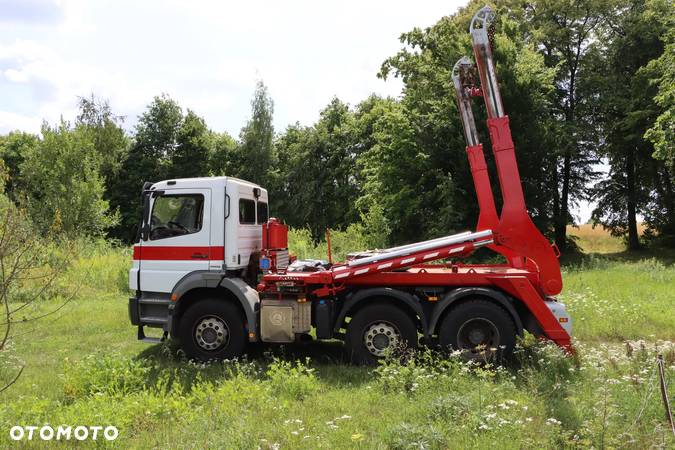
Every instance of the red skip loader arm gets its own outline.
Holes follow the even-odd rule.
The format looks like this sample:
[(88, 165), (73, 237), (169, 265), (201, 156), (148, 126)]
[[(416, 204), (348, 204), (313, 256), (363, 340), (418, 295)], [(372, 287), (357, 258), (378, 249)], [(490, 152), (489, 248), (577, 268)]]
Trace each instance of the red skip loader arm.
[[(472, 19), (470, 30), (481, 88), (477, 89), (470, 78), (471, 62), (466, 58), (460, 59), (453, 70), (453, 80), (455, 85), (460, 113), (467, 141), (467, 151), (480, 209), (478, 229), (493, 229), (495, 242), (493, 249), (505, 256), (511, 265), (516, 268), (536, 268), (540, 278), (540, 287), (545, 295), (556, 295), (562, 290), (562, 278), (556, 253), (551, 245), (534, 224), (527, 212), (508, 119), (505, 114), (497, 82), (488, 33), (488, 27), (494, 16), (490, 7), (484, 7)], [(479, 141), (470, 105), (470, 95), (483, 95), (488, 114), (487, 122), (503, 200), (502, 210), (498, 218), (482, 147)]]
[[(560, 268), (554, 249), (536, 227), (527, 212), (507, 116), (504, 112), (497, 84), (487, 31), (487, 26), (493, 15), (491, 10), (485, 7), (475, 16), (471, 25), (473, 44), (482, 88), (478, 89), (472, 79), (474, 67), (467, 58), (462, 58), (453, 68), (453, 79), (467, 144), (466, 148), (480, 211), (476, 230), (382, 250), (364, 252), (345, 262), (333, 265), (328, 270), (310, 271), (273, 271), (266, 273), (258, 286), (258, 291), (271, 299), (283, 297), (285, 287), (291, 286), (300, 301), (307, 301), (307, 294), (312, 300), (336, 296), (341, 292), (368, 287), (391, 287), (418, 288), (422, 286), (435, 286), (453, 288), (476, 286), (492, 286), (521, 301), (532, 314), (546, 336), (562, 347), (572, 351), (570, 336), (561, 325), (550, 307), (554, 299), (545, 297), (559, 293), (562, 288)], [(500, 183), (503, 202), (502, 209), (498, 215), (483, 149), (478, 136), (471, 107), (471, 96), (483, 95), (488, 111), (488, 127)], [(433, 261), (466, 256), (484, 245), (507, 258), (507, 265), (428, 264)]]
[[(465, 81), (469, 84), (473, 84), (470, 79), (473, 66), (468, 58), (462, 57), (454, 66), (452, 76), (456, 92), (458, 107), (467, 143), (466, 151), (473, 180), (479, 207), (479, 215), (476, 227), (477, 231), (486, 230), (498, 230), (499, 218), (497, 213), (487, 166), (482, 145), (479, 140), (471, 107), (470, 95), (479, 95), (480, 90), (474, 87), (467, 87)], [(522, 268), (524, 259), (511, 250), (495, 243), (488, 247), (503, 255), (513, 267)]]

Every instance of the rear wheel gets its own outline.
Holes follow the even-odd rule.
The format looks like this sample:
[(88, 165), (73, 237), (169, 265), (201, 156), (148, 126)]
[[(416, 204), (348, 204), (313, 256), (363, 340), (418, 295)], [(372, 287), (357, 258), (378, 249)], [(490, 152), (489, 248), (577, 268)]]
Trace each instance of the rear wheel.
[(244, 321), (238, 308), (233, 304), (224, 300), (212, 299), (204, 299), (191, 306), (180, 319), (178, 336), (183, 350), (188, 358), (203, 361), (235, 358), (239, 356), (245, 351), (246, 335), (244, 327)]
[(494, 361), (511, 354), (516, 343), (516, 331), (514, 323), (508, 312), (501, 307), (487, 300), (476, 299), (464, 302), (452, 308), (444, 318), (439, 331), (439, 342), (443, 348), (461, 351), (464, 360), (487, 361)]
[(359, 364), (372, 364), (383, 357), (389, 352), (402, 346), (410, 348), (416, 348), (418, 343), (416, 326), (412, 318), (398, 307), (381, 303), (367, 306), (357, 311), (348, 325), (345, 340), (345, 346), (352, 362)]

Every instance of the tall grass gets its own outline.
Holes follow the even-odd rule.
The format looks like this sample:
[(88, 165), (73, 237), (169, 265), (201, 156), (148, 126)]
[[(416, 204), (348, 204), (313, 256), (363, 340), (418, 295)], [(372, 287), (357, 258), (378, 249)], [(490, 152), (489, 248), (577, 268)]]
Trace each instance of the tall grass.
[(78, 286), (88, 295), (94, 295), (98, 292), (121, 293), (128, 292), (128, 272), (132, 256), (131, 248), (99, 239), (101, 240), (80, 240), (72, 242), (71, 245), (75, 252), (76, 257), (65, 276), (71, 283)]
[[(392, 357), (377, 368), (365, 370), (264, 355), (254, 360), (195, 365), (170, 354), (135, 359), (99, 351), (76, 362), (66, 362), (62, 391), (52, 398), (38, 399), (25, 397), (0, 408), (2, 423), (50, 424), (96, 423), (116, 425), (121, 431), (118, 447), (199, 448), (508, 448), (618, 448), (664, 448), (674, 443), (663, 421), (663, 412), (654, 391), (654, 349), (633, 342), (630, 353), (622, 346), (580, 347), (579, 359), (566, 358), (556, 347), (530, 342), (519, 350), (514, 365), (506, 367), (479, 366), (427, 351), (405, 360)], [(662, 342), (658, 351), (666, 355), (669, 364), (675, 364), (675, 342)], [(335, 377), (346, 377), (353, 370), (361, 375), (350, 383), (335, 383)], [(6, 434), (0, 437), (0, 445), (9, 444)]]
[[(7, 432), (13, 424), (117, 425), (121, 433), (114, 446), (122, 448), (555, 448), (672, 448), (675, 444), (663, 418), (654, 363), (657, 352), (666, 356), (669, 387), (675, 380), (675, 318), (672, 313), (675, 288), (675, 268), (656, 259), (619, 261), (596, 257), (565, 268), (563, 298), (573, 316), (578, 357), (565, 357), (556, 347), (527, 340), (517, 352), (515, 361), (506, 367), (477, 366), (428, 351), (403, 359), (391, 358), (375, 369), (345, 365), (340, 345), (329, 342), (290, 346), (253, 348), (247, 360), (197, 365), (184, 360), (171, 343), (153, 346), (137, 342), (134, 329), (127, 320), (127, 276), (131, 250), (101, 242), (76, 242), (71, 245), (78, 255), (63, 278), (64, 288), (76, 289), (76, 299), (57, 314), (42, 321), (20, 325), (20, 334), (13, 344), (26, 369), (16, 385), (0, 396), (0, 448), (15, 448)], [(350, 230), (331, 233), (335, 259), (343, 259), (347, 252), (369, 247), (362, 236)], [(313, 244), (304, 230), (291, 230), (290, 247), (300, 258), (325, 257), (325, 243)], [(35, 307), (51, 310), (60, 300), (46, 299)], [(72, 442), (50, 443), (50, 447), (72, 447)], [(89, 442), (82, 446), (106, 446)], [(27, 447), (42, 447), (37, 441)]]
[(565, 268), (563, 294), (558, 296), (567, 306), (572, 317), (575, 337), (586, 340), (615, 340), (645, 338), (675, 340), (675, 265), (666, 265), (655, 258), (633, 261), (619, 261), (596, 257), (589, 259), (578, 265)]
[[(344, 230), (330, 230), (331, 252), (334, 261), (344, 261), (348, 253), (362, 251), (372, 248), (371, 243), (361, 227), (357, 225), (353, 225)], [(318, 242), (314, 242), (308, 229), (289, 229), (289, 251), (300, 259), (313, 259), (328, 260), (328, 247), (327, 240), (323, 239)]]

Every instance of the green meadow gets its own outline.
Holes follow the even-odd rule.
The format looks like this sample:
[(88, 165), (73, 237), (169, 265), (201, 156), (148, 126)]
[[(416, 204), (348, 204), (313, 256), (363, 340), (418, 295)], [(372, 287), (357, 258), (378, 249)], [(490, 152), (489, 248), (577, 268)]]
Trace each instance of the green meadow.
[[(391, 359), (374, 368), (354, 367), (344, 362), (340, 342), (312, 342), (290, 346), (252, 346), (246, 359), (204, 365), (187, 362), (171, 342), (154, 345), (139, 343), (127, 317), (127, 272), (131, 256), (128, 248), (115, 248), (103, 243), (82, 245), (77, 257), (51, 295), (25, 314), (50, 313), (42, 319), (18, 324), (10, 354), (3, 356), (1, 378), (10, 378), (12, 367), (26, 366), (19, 380), (0, 396), (0, 448), (106, 447), (123, 448), (243, 448), (250, 449), (383, 448), (399, 449), (528, 448), (673, 448), (675, 441), (666, 421), (657, 381), (656, 354), (663, 354), (672, 400), (675, 389), (675, 272), (672, 254), (653, 251), (631, 257), (621, 251), (621, 242), (604, 242), (609, 253), (588, 252), (563, 264), (565, 288), (561, 296), (573, 316), (577, 356), (564, 356), (557, 348), (526, 338), (511, 361), (504, 367), (478, 366), (423, 350), (405, 359)], [(8, 433), (12, 425), (115, 425), (120, 436), (112, 443), (100, 437), (95, 441), (12, 441)], [(301, 231), (291, 234), (291, 246), (304, 256), (324, 257), (324, 246), (311, 244)], [(336, 232), (332, 239), (338, 253), (356, 238)], [(597, 237), (589, 244), (581, 231), (578, 243), (598, 246)]]

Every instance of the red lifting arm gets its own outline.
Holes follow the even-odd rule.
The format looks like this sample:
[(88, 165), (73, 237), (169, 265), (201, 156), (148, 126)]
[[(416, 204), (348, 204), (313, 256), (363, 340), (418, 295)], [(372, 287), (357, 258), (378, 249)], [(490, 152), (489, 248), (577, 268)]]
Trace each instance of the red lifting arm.
[[(466, 151), (473, 180), (479, 206), (479, 215), (477, 225), (477, 231), (489, 229), (497, 231), (499, 223), (499, 217), (497, 213), (489, 176), (482, 145), (479, 140), (471, 107), (471, 95), (480, 95), (480, 90), (475, 87), (474, 72), (474, 66), (468, 58), (462, 57), (453, 68), (452, 77), (455, 88), (459, 111), (462, 122), (467, 143)], [(509, 249), (495, 243), (488, 247), (503, 255), (512, 266), (519, 268), (523, 266), (521, 257)]]
[(466, 79), (467, 67), (471, 65), (465, 57), (457, 63), (453, 73), (460, 111), (468, 144), (467, 151), (481, 211), (478, 227), (489, 227), (493, 229), (495, 240), (494, 249), (504, 255), (512, 266), (521, 268), (535, 264), (540, 276), (540, 286), (545, 295), (554, 295), (562, 291), (562, 279), (556, 253), (551, 245), (534, 224), (527, 212), (508, 119), (504, 111), (493, 62), (488, 28), (494, 17), (492, 10), (486, 6), (473, 17), (470, 29), (481, 88), (488, 115), (487, 122), (503, 200), (502, 210), (497, 222), (493, 196), (482, 149), (478, 139), (471, 111), (468, 90), (476, 92), (475, 86), (468, 88), (462, 81), (462, 74)]

